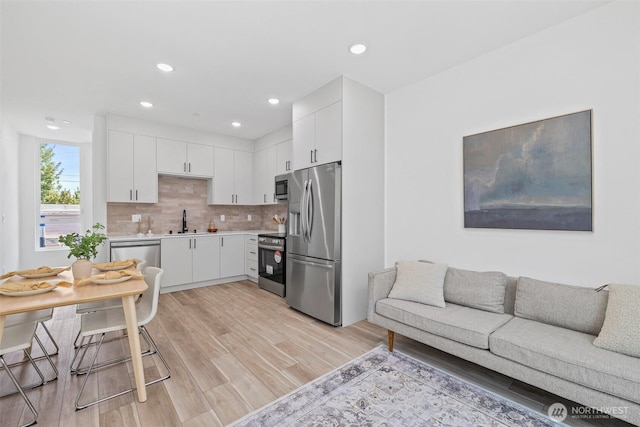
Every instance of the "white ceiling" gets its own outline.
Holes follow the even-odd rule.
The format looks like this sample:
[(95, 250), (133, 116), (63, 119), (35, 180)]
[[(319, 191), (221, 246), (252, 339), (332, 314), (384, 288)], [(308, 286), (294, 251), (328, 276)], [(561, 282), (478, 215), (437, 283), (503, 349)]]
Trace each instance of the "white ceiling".
[[(2, 114), (20, 133), (59, 140), (90, 141), (94, 114), (113, 113), (254, 140), (291, 122), (291, 103), (342, 74), (386, 94), (588, 11), (607, 2), (570, 0), (540, 1), (238, 1), (2, 1), (0, 5), (2, 40), (1, 88)], [(72, 121), (56, 132), (45, 129), (45, 117)], [(359, 57), (350, 54), (347, 47), (354, 42), (366, 42), (368, 51)], [(154, 67), (157, 62), (168, 62), (175, 67), (174, 73), (163, 74)], [(156, 104), (152, 109), (144, 109), (137, 103), (144, 99)], [(270, 106), (266, 101), (270, 96), (282, 99), (278, 106)], [(242, 121), (242, 128), (232, 128), (230, 121)]]

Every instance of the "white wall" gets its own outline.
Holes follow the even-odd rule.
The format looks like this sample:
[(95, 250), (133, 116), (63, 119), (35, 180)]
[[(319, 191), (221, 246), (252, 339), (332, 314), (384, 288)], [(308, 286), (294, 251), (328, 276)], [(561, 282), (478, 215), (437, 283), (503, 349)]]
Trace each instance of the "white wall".
[(18, 269), (18, 242), (20, 242), (18, 230), (20, 216), (18, 205), (18, 134), (8, 123), (4, 123), (0, 135), (0, 274)]
[[(640, 4), (636, 2), (615, 2), (398, 91), (387, 95), (386, 265), (391, 266), (398, 259), (430, 259), (458, 267), (482, 270), (499, 270), (515, 276), (520, 275), (586, 286), (614, 282), (640, 283), (640, 106)], [(462, 136), (569, 113), (593, 108), (593, 232), (475, 229), (465, 229), (463, 223)]]

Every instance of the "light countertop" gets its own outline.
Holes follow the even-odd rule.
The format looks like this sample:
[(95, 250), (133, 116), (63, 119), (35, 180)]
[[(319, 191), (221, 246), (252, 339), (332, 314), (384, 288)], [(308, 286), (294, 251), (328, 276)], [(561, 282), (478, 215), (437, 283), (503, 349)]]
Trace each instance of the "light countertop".
[(108, 236), (109, 241), (146, 240), (154, 240), (167, 238), (188, 237), (222, 236), (235, 235), (257, 235), (263, 233), (274, 233), (277, 231), (271, 230), (240, 230), (238, 231), (218, 231), (214, 233), (203, 232), (195, 233), (184, 233), (162, 234), (152, 234), (132, 235)]

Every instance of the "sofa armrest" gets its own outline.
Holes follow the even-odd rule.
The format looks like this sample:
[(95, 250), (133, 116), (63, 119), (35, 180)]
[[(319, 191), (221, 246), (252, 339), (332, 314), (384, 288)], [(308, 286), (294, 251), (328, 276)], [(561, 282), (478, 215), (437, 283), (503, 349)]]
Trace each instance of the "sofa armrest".
[(396, 267), (392, 267), (378, 272), (369, 273), (368, 278), (368, 315), (367, 317), (369, 321), (373, 321), (373, 315), (375, 311), (375, 306), (377, 301), (388, 297), (388, 295), (391, 290), (396, 278)]

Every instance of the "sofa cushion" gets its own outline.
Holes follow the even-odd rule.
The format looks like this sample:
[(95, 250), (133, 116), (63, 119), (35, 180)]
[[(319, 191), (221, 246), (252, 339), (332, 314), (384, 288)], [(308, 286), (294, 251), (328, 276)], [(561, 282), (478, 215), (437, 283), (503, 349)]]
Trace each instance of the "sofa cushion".
[(444, 308), (445, 304), (443, 293), (444, 278), (447, 270), (447, 264), (441, 264), (426, 263), (414, 261), (400, 261), (396, 263), (397, 273), (395, 282), (388, 297), (416, 302)]
[(595, 336), (534, 321), (516, 317), (491, 335), (489, 339), (490, 351), (497, 355), (541, 371), (597, 390), (640, 403), (640, 359), (598, 348), (592, 345)]
[(640, 357), (640, 286), (624, 285), (612, 285), (609, 285), (609, 295), (606, 315), (602, 329), (600, 333), (593, 343), (595, 346), (635, 357)]
[(594, 335), (599, 333), (604, 320), (608, 296), (608, 292), (597, 292), (593, 289), (541, 281), (524, 277), (519, 277), (517, 286), (514, 316), (537, 321)]
[(439, 336), (482, 349), (488, 349), (490, 334), (501, 326), (508, 322), (513, 316), (506, 314), (497, 314), (449, 303), (443, 308), (436, 307), (408, 301), (389, 298), (380, 300), (376, 304), (376, 312), (380, 315), (406, 324)]
[(504, 273), (498, 272), (479, 272), (448, 267), (444, 282), (444, 301), (495, 313), (504, 313), (505, 290), (507, 283), (507, 277)]

